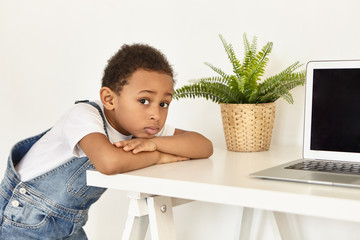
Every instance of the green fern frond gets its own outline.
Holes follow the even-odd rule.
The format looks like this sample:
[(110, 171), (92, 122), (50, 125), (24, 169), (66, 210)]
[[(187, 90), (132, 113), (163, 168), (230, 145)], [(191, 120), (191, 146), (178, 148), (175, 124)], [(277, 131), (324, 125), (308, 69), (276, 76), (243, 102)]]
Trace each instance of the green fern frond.
[[(270, 77), (265, 80), (261, 83), (259, 85), (259, 94), (262, 95), (266, 93), (266, 92), (270, 92), (277, 87), (275, 86), (288, 84), (288, 88), (291, 89), (299, 85), (303, 85), (305, 82), (305, 71), (302, 71), (297, 73), (293, 73), (294, 70), (301, 66), (297, 61), (296, 63), (295, 63), (291, 65), (283, 71), (276, 75)], [(294, 82), (291, 85), (290, 82)]]
[(259, 92), (258, 89), (255, 89), (250, 95), (249, 93), (248, 102), (249, 103), (258, 103), (259, 96)]
[(251, 69), (252, 62), (255, 58), (257, 53), (257, 38), (255, 35), (252, 41), (251, 46), (247, 38), (246, 34), (243, 35), (244, 40), (245, 50), (245, 55), (241, 69), (241, 72), (244, 74), (249, 75), (250, 70), (248, 69)]
[[(281, 95), (281, 99), (282, 98), (288, 102), (289, 104), (293, 104), (294, 102), (294, 100), (291, 93), (289, 92), (287, 93), (283, 93), (285, 94)], [(277, 100), (276, 98), (275, 101)]]
[(293, 72), (302, 66), (304, 65), (299, 63), (301, 62), (298, 61), (288, 67), (284, 70), (278, 74), (276, 75), (285, 75), (293, 73)]
[(234, 93), (228, 86), (218, 82), (208, 82), (204, 83), (200, 82), (198, 83), (184, 86), (175, 90), (173, 96), (174, 99), (187, 98), (192, 98), (201, 97), (212, 101), (216, 103), (220, 103), (224, 102), (235, 103), (238, 101), (238, 94)]
[(243, 40), (245, 53), (249, 52), (251, 47), (251, 46), (247, 38), (247, 36), (245, 32), (243, 35)]
[(212, 77), (204, 78), (190, 80), (188, 81), (192, 83), (193, 84), (199, 83), (203, 84), (214, 83), (220, 83), (228, 86), (230, 84), (230, 80), (231, 76), (222, 77), (220, 76), (216, 76)]
[(217, 103), (262, 103), (273, 102), (281, 97), (291, 104), (294, 101), (292, 96), (290, 90), (299, 85), (304, 85), (305, 81), (305, 71), (294, 72), (302, 66), (298, 61), (289, 66), (281, 72), (262, 81), (261, 78), (264, 74), (269, 60), (268, 56), (271, 52), (273, 47), (273, 43), (269, 42), (262, 47), (260, 51), (257, 50), (257, 40), (256, 35), (250, 43), (244, 32), (243, 39), (245, 51), (242, 64), (238, 59), (232, 45), (226, 42), (222, 35), (219, 35), (228, 58), (233, 68), (233, 74), (227, 74), (222, 70), (209, 63), (205, 62), (205, 64), (218, 74), (217, 76), (193, 80), (191, 85), (184, 86), (175, 90), (174, 99), (202, 97), (213, 101)]
[(243, 92), (244, 92), (247, 79), (247, 77), (248, 76), (244, 75), (240, 77), (240, 80), (239, 78), (235, 79), (237, 80), (237, 83), (238, 91)]
[(292, 95), (286, 87), (282, 86), (278, 86), (273, 92), (270, 92), (264, 96), (260, 97), (259, 99), (259, 103), (273, 102), (275, 101), (281, 97), (291, 104), (294, 102), (293, 99)]
[(251, 47), (252, 57), (250, 58), (254, 59), (256, 55), (257, 51), (257, 44), (258, 40), (256, 36), (254, 36), (252, 42)]
[(274, 92), (266, 96), (264, 96), (263, 101), (259, 101), (265, 103), (270, 101), (273, 102), (280, 98), (280, 97), (287, 101), (289, 104), (293, 104), (294, 101), (291, 93), (287, 89), (283, 88), (280, 88), (276, 91), (278, 92)]
[(259, 51), (257, 55), (251, 60), (249, 70), (248, 68), (247, 81), (247, 85), (248, 92), (246, 95), (249, 102), (253, 102), (258, 93), (258, 82), (260, 81), (260, 77), (264, 75), (265, 71), (265, 69), (269, 60), (268, 56), (271, 52), (273, 44), (270, 42), (263, 47), (261, 51)]
[(259, 51), (259, 52), (251, 63), (251, 71), (248, 77), (250, 82), (252, 82), (255, 84), (260, 78), (260, 77), (264, 75), (265, 71), (265, 69), (269, 60), (269, 58), (267, 57), (271, 52), (273, 45), (273, 44), (274, 43), (270, 42), (263, 47), (261, 51)]
[(222, 42), (225, 50), (231, 63), (233, 67), (233, 71), (236, 75), (237, 77), (241, 77), (241, 66), (240, 62), (237, 58), (232, 45), (227, 43), (226, 41), (221, 34), (219, 35)]
[(204, 63), (204, 64), (211, 68), (211, 69), (217, 73), (221, 76), (225, 78), (229, 77), (228, 76), (228, 74), (227, 74), (219, 68), (218, 68), (211, 64), (207, 62)]
[(259, 93), (258, 97), (260, 102), (264, 102), (275, 101), (279, 98), (282, 97), (290, 103), (293, 103), (292, 95), (289, 91), (295, 87), (300, 85), (304, 85), (305, 81), (305, 70), (297, 73), (283, 74), (279, 74), (269, 78), (263, 82), (259, 88)]

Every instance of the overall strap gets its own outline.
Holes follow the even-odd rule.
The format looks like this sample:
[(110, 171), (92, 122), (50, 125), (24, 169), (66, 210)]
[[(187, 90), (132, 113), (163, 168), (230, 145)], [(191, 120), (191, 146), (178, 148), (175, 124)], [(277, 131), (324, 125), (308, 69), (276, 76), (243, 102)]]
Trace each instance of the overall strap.
[(91, 105), (96, 108), (99, 112), (101, 117), (102, 117), (103, 121), (103, 127), (107, 137), (109, 138), (109, 137), (106, 127), (106, 120), (104, 115), (99, 105), (96, 103), (92, 101), (86, 100), (78, 100), (80, 101), (76, 101), (75, 104), (82, 103), (86, 103)]

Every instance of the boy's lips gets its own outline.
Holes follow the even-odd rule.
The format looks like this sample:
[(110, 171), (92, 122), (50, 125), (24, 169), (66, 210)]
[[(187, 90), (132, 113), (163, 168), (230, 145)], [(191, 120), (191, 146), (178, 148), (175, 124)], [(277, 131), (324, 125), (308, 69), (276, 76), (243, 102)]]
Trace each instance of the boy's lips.
[(150, 135), (154, 135), (159, 132), (159, 127), (145, 127), (144, 129), (146, 133)]

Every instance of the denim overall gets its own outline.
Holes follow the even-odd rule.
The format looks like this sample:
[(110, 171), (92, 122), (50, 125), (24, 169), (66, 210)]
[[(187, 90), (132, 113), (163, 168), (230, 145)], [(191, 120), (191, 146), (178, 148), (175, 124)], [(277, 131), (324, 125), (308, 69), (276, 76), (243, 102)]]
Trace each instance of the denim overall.
[[(86, 235), (83, 229), (88, 217), (88, 210), (91, 205), (99, 199), (106, 189), (94, 187), (90, 187), (86, 185), (86, 170), (94, 169), (93, 165), (87, 157), (79, 158), (74, 157), (67, 162), (56, 168), (44, 174), (26, 182), (22, 182), (14, 167), (23, 157), (35, 142), (41, 138), (48, 131), (24, 140), (16, 144), (11, 151), (5, 176), (0, 186), (0, 240), (45, 239), (73, 239), (80, 240), (87, 239)], [(99, 111), (104, 123), (104, 128), (107, 135), (104, 116), (99, 106), (95, 103), (87, 101), (83, 101), (97, 108)]]

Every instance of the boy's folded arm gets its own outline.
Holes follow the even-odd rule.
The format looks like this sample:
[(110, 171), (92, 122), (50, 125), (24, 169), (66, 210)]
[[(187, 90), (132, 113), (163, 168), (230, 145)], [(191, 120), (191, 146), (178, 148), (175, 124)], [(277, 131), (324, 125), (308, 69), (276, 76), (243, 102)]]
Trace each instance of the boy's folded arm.
[(180, 129), (176, 129), (174, 135), (172, 136), (156, 137), (151, 140), (155, 142), (158, 151), (186, 157), (194, 159), (205, 158), (210, 157), (213, 153), (213, 146), (211, 141), (202, 135), (196, 132), (189, 131), (185, 131)]
[[(160, 163), (162, 153), (158, 151), (147, 152), (143, 152), (138, 154), (134, 154), (130, 152), (126, 152), (119, 148), (113, 146), (105, 135), (100, 133), (90, 133), (81, 139), (78, 144), (83, 151), (88, 157), (99, 172), (109, 175), (114, 174), (125, 172), (142, 168), (156, 164)], [(169, 162), (176, 160), (174, 155), (174, 159), (169, 159), (168, 158)]]

